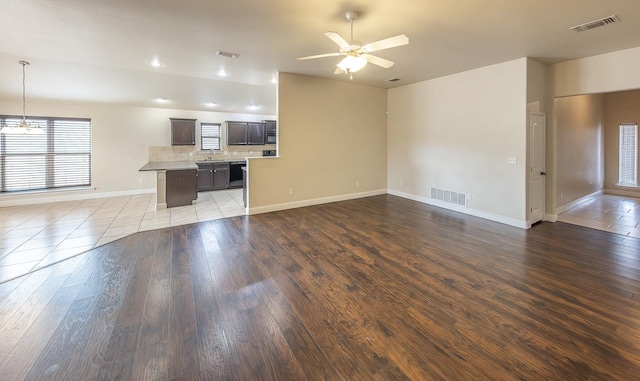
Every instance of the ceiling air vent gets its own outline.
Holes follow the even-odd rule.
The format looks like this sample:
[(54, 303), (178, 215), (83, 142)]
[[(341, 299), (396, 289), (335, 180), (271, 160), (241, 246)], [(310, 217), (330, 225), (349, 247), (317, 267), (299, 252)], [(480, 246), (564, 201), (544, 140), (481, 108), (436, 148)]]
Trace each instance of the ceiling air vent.
[(616, 23), (620, 21), (619, 17), (616, 15), (606, 17), (579, 25), (569, 28), (576, 32), (581, 32), (585, 31), (610, 24)]
[(225, 51), (220, 50), (216, 50), (216, 55), (225, 57), (230, 58), (234, 58), (234, 59), (239, 57), (239, 54)]
[(400, 80), (399, 78), (392, 78), (387, 80), (389, 82), (396, 82)]

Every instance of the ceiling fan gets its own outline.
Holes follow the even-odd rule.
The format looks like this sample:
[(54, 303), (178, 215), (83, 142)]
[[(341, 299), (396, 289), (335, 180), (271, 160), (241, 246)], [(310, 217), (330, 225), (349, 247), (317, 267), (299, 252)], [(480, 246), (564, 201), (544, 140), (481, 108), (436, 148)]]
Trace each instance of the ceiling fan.
[(345, 73), (350, 74), (352, 80), (352, 73), (362, 69), (368, 62), (384, 68), (389, 68), (393, 66), (394, 62), (380, 57), (369, 54), (373, 52), (409, 44), (409, 38), (403, 34), (381, 40), (367, 44), (363, 44), (359, 41), (353, 40), (353, 21), (358, 17), (358, 13), (354, 11), (346, 12), (346, 18), (350, 21), (351, 33), (351, 39), (347, 41), (335, 32), (324, 32), (325, 35), (340, 47), (339, 52), (322, 54), (296, 58), (299, 60), (305, 60), (328, 57), (341, 56), (345, 56), (337, 66), (334, 74), (340, 74)]

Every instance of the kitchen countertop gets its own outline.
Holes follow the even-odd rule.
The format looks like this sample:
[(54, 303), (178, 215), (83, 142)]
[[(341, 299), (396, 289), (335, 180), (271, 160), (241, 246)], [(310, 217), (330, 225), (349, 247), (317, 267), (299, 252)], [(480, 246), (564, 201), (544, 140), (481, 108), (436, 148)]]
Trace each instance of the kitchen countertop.
[(231, 162), (246, 162), (246, 158), (235, 158), (237, 159), (232, 159), (216, 160), (218, 159), (210, 160), (186, 161), (171, 161), (149, 162), (139, 169), (139, 171), (152, 171), (175, 170), (198, 169), (197, 163), (202, 163)]
[(149, 162), (139, 169), (139, 171), (151, 171), (174, 170), (199, 169), (195, 161), (165, 161), (163, 162)]
[(223, 162), (230, 162), (228, 163), (235, 162), (239, 162), (243, 161), (246, 162), (246, 159), (244, 158), (238, 158), (236, 159), (214, 159), (208, 160), (210, 159), (201, 160), (197, 160), (196, 163), (201, 163), (206, 164), (210, 163)]

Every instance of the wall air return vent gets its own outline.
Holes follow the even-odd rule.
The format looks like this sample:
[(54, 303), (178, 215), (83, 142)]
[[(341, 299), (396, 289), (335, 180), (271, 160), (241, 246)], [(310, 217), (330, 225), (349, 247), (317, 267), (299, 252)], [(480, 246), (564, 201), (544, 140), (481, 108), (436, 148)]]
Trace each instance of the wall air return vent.
[(617, 15), (613, 15), (608, 17), (607, 17), (596, 20), (579, 25), (569, 28), (576, 32), (581, 32), (585, 31), (610, 24), (616, 23), (621, 21)]
[(442, 201), (462, 206), (467, 207), (467, 199), (466, 194), (431, 187), (431, 198)]

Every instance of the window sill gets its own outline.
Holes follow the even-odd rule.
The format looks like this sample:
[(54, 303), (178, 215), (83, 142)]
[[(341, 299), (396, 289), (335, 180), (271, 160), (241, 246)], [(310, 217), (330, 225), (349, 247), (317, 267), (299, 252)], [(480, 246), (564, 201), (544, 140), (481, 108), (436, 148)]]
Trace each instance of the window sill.
[(68, 193), (80, 192), (91, 191), (95, 191), (96, 188), (89, 186), (84, 186), (80, 187), (61, 188), (47, 189), (31, 190), (23, 191), (19, 191), (0, 193), (0, 198), (11, 197), (17, 197), (35, 195), (51, 194)]

